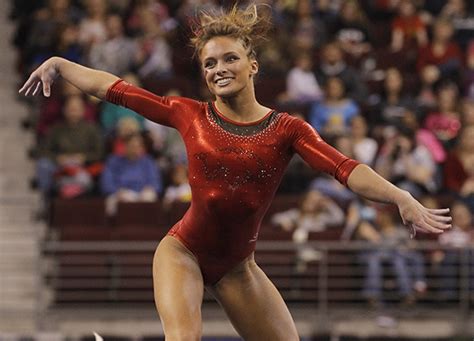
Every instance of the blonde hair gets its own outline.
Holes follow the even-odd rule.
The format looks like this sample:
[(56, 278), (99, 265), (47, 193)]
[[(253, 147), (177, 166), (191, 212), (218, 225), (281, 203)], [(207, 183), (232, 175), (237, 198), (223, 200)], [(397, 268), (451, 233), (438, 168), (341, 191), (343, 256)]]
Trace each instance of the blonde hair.
[(215, 37), (222, 36), (232, 37), (241, 41), (245, 49), (247, 49), (249, 57), (255, 58), (256, 54), (255, 50), (265, 39), (267, 33), (271, 27), (270, 16), (262, 13), (257, 10), (257, 5), (253, 4), (248, 6), (244, 9), (240, 9), (236, 4), (227, 12), (220, 11), (212, 12), (201, 12), (198, 17), (198, 21), (193, 29), (193, 35), (191, 42), (195, 49), (195, 53), (198, 57), (204, 46), (208, 41)]

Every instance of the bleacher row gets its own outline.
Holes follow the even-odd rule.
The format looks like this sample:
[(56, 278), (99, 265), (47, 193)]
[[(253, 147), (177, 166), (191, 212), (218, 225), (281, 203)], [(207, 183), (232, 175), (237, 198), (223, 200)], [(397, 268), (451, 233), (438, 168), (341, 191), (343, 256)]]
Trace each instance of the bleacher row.
[[(54, 266), (49, 269), (45, 277), (47, 286), (54, 292), (53, 305), (60, 306), (100, 304), (137, 304), (153, 302), (152, 274), (152, 263), (154, 248), (172, 225), (180, 219), (188, 207), (188, 204), (175, 204), (166, 212), (159, 203), (120, 203), (116, 217), (110, 218), (105, 215), (104, 202), (101, 198), (71, 200), (57, 199), (53, 202), (51, 223), (56, 236), (62, 243), (88, 241), (91, 245), (95, 241), (99, 246), (95, 248), (87, 248), (81, 251), (64, 249), (46, 252), (47, 256), (54, 256)], [(322, 254), (322, 259), (302, 264), (298, 260), (296, 248), (266, 248), (259, 250), (257, 246), (256, 261), (275, 284), (288, 303), (303, 303), (313, 305), (323, 300), (331, 304), (348, 305), (365, 302), (362, 292), (365, 276), (365, 263), (359, 258), (360, 252), (350, 248), (346, 249), (339, 247)], [(278, 241), (292, 242), (292, 232), (284, 231), (271, 225), (268, 218), (274, 213), (296, 206), (300, 199), (299, 195), (279, 195), (274, 200), (262, 224), (259, 243)], [(428, 273), (429, 289), (421, 299), (421, 303), (438, 304), (437, 296), (441, 285), (436, 273)], [(343, 228), (334, 228), (323, 231), (310, 233), (310, 240), (330, 243), (339, 240)], [(385, 281), (388, 292), (385, 299), (390, 302), (397, 302), (399, 298), (396, 292), (397, 283), (390, 271), (386, 271)], [(147, 245), (142, 249), (111, 250), (100, 246), (110, 243), (124, 241)], [(207, 293), (204, 301), (209, 302), (214, 299)], [(474, 295), (470, 298), (474, 302)]]

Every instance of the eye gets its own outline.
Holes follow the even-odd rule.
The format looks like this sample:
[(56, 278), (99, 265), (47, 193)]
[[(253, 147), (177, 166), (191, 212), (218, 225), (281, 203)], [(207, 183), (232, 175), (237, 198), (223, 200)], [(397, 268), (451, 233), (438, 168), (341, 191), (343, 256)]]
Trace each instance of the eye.
[(226, 59), (227, 62), (231, 62), (235, 61), (239, 59), (237, 56), (231, 55), (232, 56), (228, 56)]
[(215, 65), (215, 61), (211, 60), (209, 60), (204, 63), (204, 68), (209, 69), (211, 68)]

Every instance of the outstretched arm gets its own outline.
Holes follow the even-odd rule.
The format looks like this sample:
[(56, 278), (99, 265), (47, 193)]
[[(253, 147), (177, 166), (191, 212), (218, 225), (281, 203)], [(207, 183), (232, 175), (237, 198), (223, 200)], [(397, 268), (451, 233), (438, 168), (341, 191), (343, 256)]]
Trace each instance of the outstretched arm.
[(374, 201), (385, 203), (389, 203), (397, 205), (401, 217), (405, 226), (409, 227), (412, 237), (416, 234), (416, 230), (433, 233), (441, 233), (446, 229), (450, 228), (451, 217), (445, 215), (449, 213), (449, 209), (430, 209), (426, 208), (413, 198), (409, 192), (400, 189), (387, 181), (366, 165), (360, 164), (353, 169), (348, 178), (347, 183), (348, 187), (357, 194)]
[(45, 97), (50, 97), (51, 86), (56, 78), (60, 76), (84, 92), (97, 97), (102, 100), (105, 98), (107, 91), (112, 84), (119, 79), (117, 76), (103, 71), (94, 70), (59, 57), (52, 57), (39, 66), (31, 75), (19, 91), (27, 96), (28, 94), (36, 95), (41, 88)]

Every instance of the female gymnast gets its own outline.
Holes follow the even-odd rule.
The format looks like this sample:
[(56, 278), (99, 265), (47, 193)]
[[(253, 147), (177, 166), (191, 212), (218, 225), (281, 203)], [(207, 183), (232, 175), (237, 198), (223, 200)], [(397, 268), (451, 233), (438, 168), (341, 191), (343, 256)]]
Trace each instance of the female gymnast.
[(225, 13), (202, 14), (193, 41), (206, 83), (216, 100), (208, 103), (180, 97), (161, 97), (127, 83), (112, 74), (87, 68), (58, 57), (52, 57), (35, 70), (19, 92), (34, 95), (42, 89), (44, 96), (49, 96), (54, 78), (61, 76), (83, 91), (104, 100), (127, 107), (154, 121), (177, 129), (185, 142), (189, 164), (189, 179), (192, 190), (192, 203), (185, 215), (160, 242), (155, 253), (153, 263), (154, 297), (167, 341), (186, 340), (199, 340), (201, 336), (201, 306), (205, 287), (214, 296), (224, 309), (238, 333), (247, 341), (274, 340), (289, 341), (298, 340), (297, 330), (288, 309), (278, 291), (254, 260), (254, 252), (260, 224), (280, 182), (285, 168), (294, 153), (298, 153), (313, 168), (329, 173), (356, 193), (368, 199), (397, 205), (404, 224), (412, 230), (439, 233), (450, 227), (451, 218), (447, 216), (448, 209), (433, 210), (425, 208), (407, 192), (399, 189), (379, 176), (370, 168), (346, 157), (324, 142), (310, 125), (285, 113), (280, 113), (258, 103), (255, 97), (254, 80), (259, 68), (254, 49), (269, 27), (268, 21), (258, 14), (256, 5), (250, 5), (245, 9), (234, 8)]

